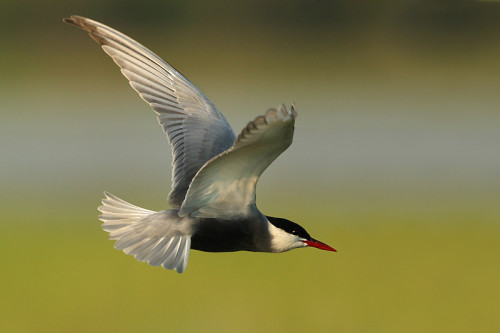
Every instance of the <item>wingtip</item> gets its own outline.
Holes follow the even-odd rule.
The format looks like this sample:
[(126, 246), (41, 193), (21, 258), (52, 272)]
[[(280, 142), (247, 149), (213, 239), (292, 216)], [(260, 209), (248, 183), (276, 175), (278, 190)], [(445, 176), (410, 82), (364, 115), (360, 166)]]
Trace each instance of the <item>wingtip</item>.
[(284, 117), (285, 120), (289, 120), (290, 118), (294, 118), (298, 115), (297, 114), (295, 106), (295, 103), (292, 103), (290, 109), (291, 110), (288, 110), (285, 104), (281, 104), (278, 110), (279, 110), (279, 114)]
[(63, 18), (63, 22), (68, 24), (73, 25), (78, 27), (82, 27), (80, 23), (84, 18), (80, 16), (76, 15), (72, 15), (69, 17)]
[(278, 109), (278, 112), (282, 114), (283, 116), (287, 116), (288, 113), (287, 108), (285, 104), (281, 104)]
[(297, 114), (295, 102), (294, 101), (291, 105), (291, 111), (293, 116), (296, 117), (297, 117), (298, 113)]
[(77, 15), (71, 15), (70, 17), (64, 18), (63, 17), (63, 22), (72, 25), (88, 32), (92, 34), (92, 32), (96, 30), (97, 28), (98, 27), (102, 25), (101, 23), (94, 21), (88, 18)]
[(264, 117), (267, 123), (273, 122), (279, 119), (282, 119), (286, 121), (290, 119), (291, 118), (295, 118), (297, 115), (295, 104), (296, 103), (292, 103), (291, 107), (289, 112), (285, 104), (281, 104), (278, 108), (271, 108), (267, 110)]

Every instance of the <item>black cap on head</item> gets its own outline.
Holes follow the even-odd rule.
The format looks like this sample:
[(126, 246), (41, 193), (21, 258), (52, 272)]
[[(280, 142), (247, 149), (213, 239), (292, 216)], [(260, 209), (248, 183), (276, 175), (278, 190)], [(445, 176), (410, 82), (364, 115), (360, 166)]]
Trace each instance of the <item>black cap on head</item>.
[(269, 222), (273, 224), (274, 226), (283, 230), (291, 234), (296, 235), (302, 238), (309, 240), (311, 239), (311, 237), (304, 228), (299, 225), (298, 224), (293, 222), (286, 219), (267, 216), (266, 216)]

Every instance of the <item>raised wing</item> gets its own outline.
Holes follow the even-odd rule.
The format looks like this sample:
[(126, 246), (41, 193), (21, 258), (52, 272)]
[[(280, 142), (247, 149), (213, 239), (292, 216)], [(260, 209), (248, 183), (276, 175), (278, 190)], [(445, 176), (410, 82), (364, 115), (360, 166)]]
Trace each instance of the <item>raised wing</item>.
[(71, 16), (63, 21), (88, 31), (90, 36), (100, 44), (105, 52), (111, 56), (131, 85), (158, 115), (159, 121), (173, 148), (173, 160), (172, 189), (167, 200), (173, 208), (179, 208), (185, 197), (186, 192), (193, 177), (204, 164), (213, 157), (226, 150), (233, 145), (236, 137), (226, 119), (208, 99), (191, 83), (171, 66), (145, 47), (121, 33), (101, 23), (79, 16)]
[(255, 207), (255, 192), (258, 179), (264, 170), (292, 143), (295, 118), (297, 114), (293, 105), (288, 112), (283, 104), (278, 110), (270, 108), (264, 116), (259, 116), (245, 127), (232, 147), (226, 151), (213, 158), (203, 166), (193, 179), (178, 215), (183, 216), (189, 215), (194, 217), (217, 218), (224, 218), (233, 219), (239, 216), (248, 216)]

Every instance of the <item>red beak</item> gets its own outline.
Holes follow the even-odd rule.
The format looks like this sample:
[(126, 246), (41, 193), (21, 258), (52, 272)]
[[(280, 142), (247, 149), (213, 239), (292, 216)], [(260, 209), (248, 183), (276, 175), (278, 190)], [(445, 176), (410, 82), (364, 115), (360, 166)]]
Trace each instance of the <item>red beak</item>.
[(307, 246), (329, 251), (336, 252), (337, 252), (335, 249), (326, 244), (314, 239), (309, 240), (303, 241)]

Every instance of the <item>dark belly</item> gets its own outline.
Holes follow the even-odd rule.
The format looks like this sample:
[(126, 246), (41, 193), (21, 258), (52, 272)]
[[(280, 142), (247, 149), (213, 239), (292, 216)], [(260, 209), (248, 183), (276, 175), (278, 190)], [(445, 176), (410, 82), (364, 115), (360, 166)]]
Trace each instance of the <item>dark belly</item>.
[(198, 222), (196, 231), (191, 238), (191, 248), (197, 250), (208, 252), (231, 252), (244, 250), (249, 251), (255, 251), (252, 234), (250, 231), (250, 223), (247, 221), (232, 221), (212, 219), (203, 219)]

